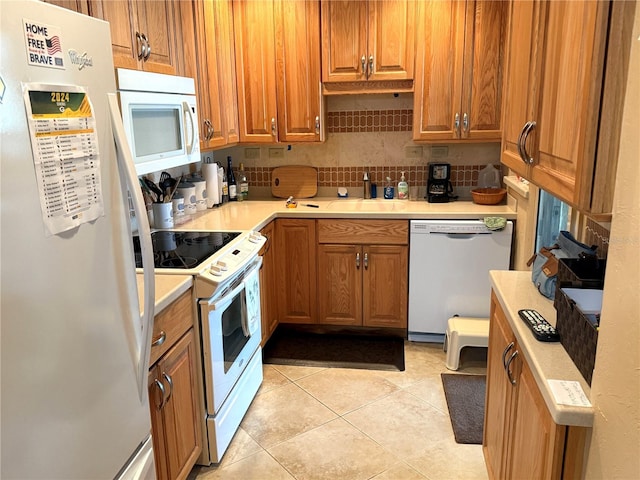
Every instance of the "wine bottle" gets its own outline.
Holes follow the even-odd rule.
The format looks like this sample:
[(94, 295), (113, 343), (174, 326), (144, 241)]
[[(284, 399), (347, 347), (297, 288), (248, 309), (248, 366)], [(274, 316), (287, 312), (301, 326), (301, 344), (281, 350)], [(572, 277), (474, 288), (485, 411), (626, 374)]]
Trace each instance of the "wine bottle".
[(229, 201), (237, 201), (237, 184), (233, 170), (232, 165), (232, 157), (228, 155), (227, 160), (228, 164), (227, 173), (227, 180), (229, 195)]
[(240, 162), (239, 168), (238, 175), (238, 183), (239, 189), (238, 196), (238, 200), (248, 200), (248, 187), (249, 189), (248, 180), (244, 168), (244, 164)]

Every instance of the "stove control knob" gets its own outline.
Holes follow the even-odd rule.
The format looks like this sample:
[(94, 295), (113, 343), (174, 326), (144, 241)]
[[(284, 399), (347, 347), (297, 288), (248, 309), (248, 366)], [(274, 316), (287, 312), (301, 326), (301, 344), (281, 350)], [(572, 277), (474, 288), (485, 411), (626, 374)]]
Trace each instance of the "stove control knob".
[(228, 270), (228, 266), (227, 262), (220, 260), (219, 259), (216, 263), (216, 266), (220, 268), (221, 271), (226, 271)]
[(262, 237), (262, 235), (258, 232), (256, 232), (252, 231), (249, 236), (249, 241), (253, 243), (257, 243), (261, 241)]
[(222, 274), (222, 270), (219, 266), (215, 265), (212, 265), (210, 268), (210, 273), (215, 276), (221, 276)]

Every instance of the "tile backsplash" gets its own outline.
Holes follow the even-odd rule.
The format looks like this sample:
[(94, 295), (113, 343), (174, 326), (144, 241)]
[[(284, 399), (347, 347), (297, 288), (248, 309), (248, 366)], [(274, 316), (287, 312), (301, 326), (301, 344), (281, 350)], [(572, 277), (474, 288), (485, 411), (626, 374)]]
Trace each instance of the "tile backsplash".
[[(271, 179), (271, 171), (274, 167), (284, 165), (308, 165), (318, 168), (318, 187), (362, 187), (362, 180), (365, 170), (370, 172), (371, 181), (382, 185), (388, 175), (396, 185), (403, 170), (409, 185), (426, 186), (428, 162), (446, 162), (452, 165), (451, 181), (460, 196), (467, 196), (469, 190), (476, 185), (479, 170), (489, 163), (499, 166), (500, 145), (496, 143), (432, 145), (414, 143), (412, 139), (413, 107), (413, 98), (411, 94), (383, 94), (375, 95), (327, 96), (326, 141), (318, 144), (282, 144), (266, 146), (238, 146), (211, 152), (215, 160), (226, 166), (226, 156), (231, 155), (236, 169), (240, 162), (244, 163), (249, 182), (263, 196), (268, 195)], [(284, 150), (278, 155), (272, 155), (274, 148)], [(257, 158), (246, 158), (249, 151)]]

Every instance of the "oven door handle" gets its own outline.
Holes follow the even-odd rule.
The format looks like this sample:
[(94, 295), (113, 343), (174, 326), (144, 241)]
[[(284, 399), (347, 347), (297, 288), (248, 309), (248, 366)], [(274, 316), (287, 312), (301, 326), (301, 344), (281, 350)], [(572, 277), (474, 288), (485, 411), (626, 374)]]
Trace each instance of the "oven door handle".
[(248, 322), (247, 308), (246, 299), (246, 288), (241, 294), (242, 298), (241, 299), (242, 304), (241, 315), (241, 324), (244, 336), (249, 339), (250, 333)]
[(223, 309), (245, 288), (243, 282), (242, 282), (232, 290), (226, 293), (220, 297), (213, 297), (210, 303), (210, 309), (215, 310)]

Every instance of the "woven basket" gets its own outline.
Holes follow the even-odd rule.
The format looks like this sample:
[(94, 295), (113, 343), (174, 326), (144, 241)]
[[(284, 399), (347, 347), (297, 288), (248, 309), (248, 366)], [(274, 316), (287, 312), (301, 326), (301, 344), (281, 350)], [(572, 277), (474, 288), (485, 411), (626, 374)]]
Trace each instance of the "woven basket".
[(473, 202), (477, 204), (488, 205), (494, 205), (502, 202), (506, 195), (506, 189), (502, 188), (476, 188), (471, 191)]

